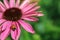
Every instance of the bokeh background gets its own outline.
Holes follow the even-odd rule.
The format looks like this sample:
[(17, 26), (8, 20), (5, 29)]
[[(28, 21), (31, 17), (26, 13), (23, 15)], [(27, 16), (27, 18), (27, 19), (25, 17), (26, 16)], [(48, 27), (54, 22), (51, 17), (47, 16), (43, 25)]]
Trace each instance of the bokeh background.
[[(36, 32), (37, 33), (33, 34), (27, 32), (23, 29), (21, 27), (22, 32), (21, 33), (20, 39), (18, 40), (60, 40), (60, 0), (39, 0), (38, 5), (42, 7), (38, 10), (43, 11), (41, 12), (45, 15), (41, 17), (37, 17), (39, 18), (39, 21), (35, 22), (29, 22), (33, 27)], [(10, 36), (5, 40), (12, 40)], [(12, 0), (12, 1), (13, 1), (14, 0)]]

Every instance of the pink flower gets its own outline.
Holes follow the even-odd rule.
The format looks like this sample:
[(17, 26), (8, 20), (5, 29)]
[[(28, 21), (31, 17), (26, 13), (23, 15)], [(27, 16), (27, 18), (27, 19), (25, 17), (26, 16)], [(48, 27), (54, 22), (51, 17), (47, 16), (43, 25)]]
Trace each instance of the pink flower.
[(6, 0), (3, 0), (4, 4), (0, 1), (0, 40), (5, 40), (10, 33), (11, 33), (11, 36), (13, 40), (18, 40), (18, 39), (20, 35), (21, 30), (20, 29), (20, 25), (27, 31), (31, 33), (35, 33), (35, 32), (30, 24), (24, 21), (24, 20), (33, 21), (37, 21), (38, 19), (34, 17), (37, 16), (42, 16), (44, 15), (40, 12), (35, 11), (41, 7), (39, 6), (35, 6), (38, 4), (36, 2), (31, 4), (26, 0), (24, 1), (20, 4), (20, 0), (8, 0), (10, 1)]

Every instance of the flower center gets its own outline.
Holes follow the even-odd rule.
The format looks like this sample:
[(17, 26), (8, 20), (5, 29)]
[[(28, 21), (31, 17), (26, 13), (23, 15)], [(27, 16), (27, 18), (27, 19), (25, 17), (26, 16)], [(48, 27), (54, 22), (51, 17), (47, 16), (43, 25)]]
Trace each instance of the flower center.
[(12, 8), (8, 9), (4, 12), (3, 17), (5, 19), (11, 21), (15, 21), (19, 20), (22, 16), (22, 13), (20, 9), (16, 8)]

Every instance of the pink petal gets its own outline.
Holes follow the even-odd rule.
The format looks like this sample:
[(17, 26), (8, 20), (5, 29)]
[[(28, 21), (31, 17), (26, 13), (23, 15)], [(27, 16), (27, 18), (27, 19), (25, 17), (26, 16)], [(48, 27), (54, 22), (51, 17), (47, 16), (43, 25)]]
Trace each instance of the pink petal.
[(18, 32), (16, 39), (18, 40), (18, 39), (20, 36), (21, 30), (20, 29), (20, 25), (19, 27), (18, 23), (16, 23)]
[(15, 29), (15, 31), (11, 30), (11, 36), (13, 40), (17, 39), (16, 38), (17, 32)]
[(33, 8), (30, 10), (26, 12), (26, 14), (31, 12), (35, 11), (40, 8), (40, 6), (36, 6), (38, 7)]
[(0, 13), (0, 19), (2, 19), (3, 13)]
[[(15, 40), (16, 36), (16, 29), (13, 31), (11, 28), (11, 35), (14, 40)], [(16, 26), (16, 23), (13, 22), (12, 25)], [(11, 27), (12, 27), (12, 26), (11, 25)]]
[(19, 21), (19, 22), (25, 30), (31, 33), (35, 33), (35, 32), (32, 27), (29, 23), (25, 22), (22, 20)]
[(0, 20), (0, 24), (1, 24), (7, 20), (1, 19)]
[(15, 0), (10, 0), (10, 7), (15, 7)]
[(34, 4), (30, 4), (22, 10), (24, 10), (24, 12), (25, 12), (29, 10), (38, 4), (36, 3), (32, 3)]
[(0, 39), (3, 40), (7, 39), (6, 38), (9, 34), (10, 29), (9, 28), (5, 28), (7, 29), (0, 35)]
[(3, 7), (5, 7), (3, 3), (0, 1), (0, 9), (3, 11), (5, 11), (5, 8)]
[(38, 21), (38, 19), (33, 17), (27, 17), (22, 19), (25, 19), (23, 20), (34, 21)]
[(9, 5), (8, 0), (3, 0), (6, 7), (9, 8)]
[(45, 15), (40, 12), (36, 12), (37, 16), (43, 16)]
[(28, 1), (26, 4), (25, 2), (25, 5), (20, 9), (23, 9), (29, 5)]
[(2, 30), (5, 30), (7, 26), (8, 25), (12, 23), (8, 21), (6, 22), (4, 22), (1, 26)]
[(19, 8), (21, 9), (25, 7), (27, 5), (28, 1), (29, 0), (25, 0), (20, 6)]
[(0, 1), (0, 4), (4, 7), (6, 6)]
[(9, 34), (10, 33), (10, 29), (11, 23), (8, 22), (6, 25), (7, 26), (6, 29), (7, 30), (5, 30), (0, 34), (0, 38), (1, 40), (5, 40)]
[(20, 31), (21, 33), (19, 25), (17, 23), (13, 23), (16, 27), (16, 29), (15, 30), (11, 30), (11, 35), (13, 40), (18, 40), (18, 39), (20, 35)]
[(18, 7), (20, 3), (20, 0), (16, 0), (16, 7)]
[(45, 15), (41, 13), (43, 12), (30, 12), (32, 13), (25, 14), (21, 17), (25, 17), (34, 16), (39, 16), (37, 17), (42, 16)]

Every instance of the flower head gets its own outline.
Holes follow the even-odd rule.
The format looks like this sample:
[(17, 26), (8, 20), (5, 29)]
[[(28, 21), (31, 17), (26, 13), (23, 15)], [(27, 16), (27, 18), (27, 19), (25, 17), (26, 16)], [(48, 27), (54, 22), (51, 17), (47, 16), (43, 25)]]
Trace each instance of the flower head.
[(0, 38), (1, 40), (5, 40), (7, 36), (11, 33), (11, 36), (13, 40), (18, 40), (18, 39), (20, 35), (21, 30), (20, 29), (20, 25), (27, 31), (31, 33), (35, 33), (35, 32), (30, 24), (24, 21), (24, 20), (33, 21), (37, 21), (38, 19), (34, 17), (37, 16), (42, 16), (44, 15), (40, 12), (35, 11), (41, 7), (39, 6), (35, 6), (38, 4), (35, 2), (30, 4), (28, 1), (29, 0), (25, 0), (21, 3), (20, 4), (20, 0), (12, 0), (14, 1), (10, 0), (9, 1), (7, 0), (3, 0), (4, 4), (0, 1)]

